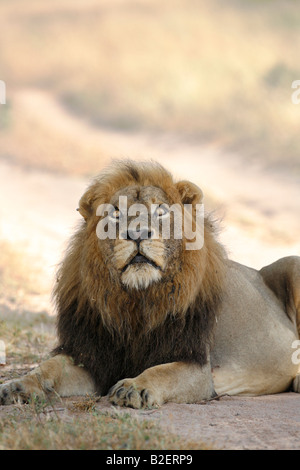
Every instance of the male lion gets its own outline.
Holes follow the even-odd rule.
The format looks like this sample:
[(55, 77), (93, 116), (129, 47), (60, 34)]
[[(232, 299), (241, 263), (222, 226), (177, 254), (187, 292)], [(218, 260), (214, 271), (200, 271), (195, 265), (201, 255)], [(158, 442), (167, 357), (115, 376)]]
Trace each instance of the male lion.
[[(64, 260), (60, 268), (54, 293), (58, 312), (57, 324), (59, 343), (51, 358), (23, 377), (0, 386), (0, 402), (4, 404), (28, 400), (32, 395), (43, 396), (52, 392), (64, 396), (96, 393), (102, 395), (108, 394), (112, 403), (137, 408), (148, 406), (158, 406), (166, 402), (193, 403), (222, 394), (237, 395), (255, 395), (279, 393), (290, 389), (300, 393), (300, 377), (296, 361), (292, 359), (300, 332), (300, 257), (284, 258), (258, 271), (229, 260), (214, 234), (214, 226), (209, 216), (204, 217), (204, 245), (198, 250), (187, 249), (187, 239), (184, 232), (182, 239), (174, 237), (174, 229), (170, 230), (170, 238), (163, 237), (161, 228), (164, 220), (168, 219), (171, 227), (175, 216), (169, 209), (174, 203), (181, 208), (188, 203), (195, 209), (202, 199), (202, 191), (189, 181), (174, 182), (172, 176), (157, 163), (116, 162), (95, 179), (80, 200), (79, 211), (83, 218), (82, 224), (72, 239)], [(128, 213), (134, 203), (144, 204), (150, 214), (132, 229), (120, 230), (122, 217), (128, 216), (128, 222), (134, 220)], [(112, 209), (106, 217), (116, 229), (116, 237), (100, 238), (97, 233), (98, 225), (105, 215), (99, 215), (98, 208), (107, 202)], [(126, 197), (129, 209), (127, 214), (122, 213), (119, 206), (120, 196)], [(197, 217), (194, 209), (192, 218)]]

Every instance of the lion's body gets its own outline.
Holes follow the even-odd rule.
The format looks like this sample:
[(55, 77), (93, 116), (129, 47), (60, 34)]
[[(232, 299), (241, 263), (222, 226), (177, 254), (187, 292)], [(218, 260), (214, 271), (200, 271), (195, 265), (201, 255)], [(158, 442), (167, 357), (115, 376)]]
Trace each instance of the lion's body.
[[(55, 295), (58, 312), (58, 332), (59, 344), (50, 359), (21, 379), (0, 386), (0, 402), (9, 403), (18, 398), (27, 399), (33, 392), (38, 395), (55, 392), (63, 396), (91, 393), (108, 394), (114, 404), (137, 407), (158, 405), (170, 401), (190, 403), (213, 397), (216, 393), (257, 395), (283, 392), (292, 387), (294, 391), (300, 392), (299, 365), (292, 358), (294, 343), (299, 339), (300, 321), (300, 257), (288, 257), (258, 271), (228, 260), (224, 250), (216, 240), (213, 223), (207, 215), (204, 222), (204, 246), (197, 250), (187, 250), (187, 238), (177, 239), (172, 231), (169, 239), (164, 239), (157, 228), (162, 226), (162, 218), (173, 221), (175, 217), (165, 206), (192, 204), (194, 219), (196, 205), (202, 201), (202, 192), (190, 182), (174, 183), (171, 175), (158, 165), (126, 162), (113, 167), (93, 182), (81, 199), (79, 210), (84, 220), (72, 240), (59, 272)], [(141, 219), (139, 227), (123, 236), (121, 232), (121, 219), (124, 215), (119, 207), (120, 196), (126, 196), (131, 209), (135, 203), (144, 204), (156, 218), (159, 225), (149, 225), (147, 216)], [(103, 218), (98, 213), (98, 205), (110, 203), (112, 208), (109, 215), (121, 236), (111, 239), (99, 239), (98, 224)]]
[[(299, 338), (296, 322), (296, 309), (292, 318), (288, 317), (283, 300), (278, 299), (273, 291), (267, 286), (261, 273), (257, 271), (233, 262), (228, 262), (228, 271), (225, 294), (216, 327), (214, 345), (211, 351), (211, 363), (215, 390), (219, 394), (226, 393), (232, 395), (244, 394), (249, 395), (257, 395), (284, 392), (289, 388), (297, 372), (299, 366), (293, 363), (291, 359), (294, 350), (292, 346), (293, 342)], [(297, 270), (300, 275), (300, 258), (285, 258), (285, 265), (292, 273), (293, 265), (298, 266)], [(284, 271), (281, 276), (284, 283)]]

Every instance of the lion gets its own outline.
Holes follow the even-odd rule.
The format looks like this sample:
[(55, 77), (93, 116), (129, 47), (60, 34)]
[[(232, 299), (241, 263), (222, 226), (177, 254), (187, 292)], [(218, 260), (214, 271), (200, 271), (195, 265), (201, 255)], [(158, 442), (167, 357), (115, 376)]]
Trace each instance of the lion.
[[(116, 161), (93, 180), (80, 200), (78, 208), (82, 221), (71, 241), (58, 271), (54, 294), (57, 311), (58, 344), (50, 358), (24, 376), (0, 385), (0, 404), (29, 401), (32, 396), (44, 398), (51, 394), (66, 396), (93, 394), (105, 396), (115, 405), (137, 408), (162, 406), (165, 402), (196, 403), (225, 394), (254, 396), (289, 391), (300, 392), (299, 364), (293, 358), (295, 345), (299, 345), (300, 319), (300, 258), (296, 256), (283, 258), (257, 271), (229, 259), (217, 236), (217, 225), (210, 213), (203, 216), (203, 243), (199, 249), (187, 249), (188, 239), (184, 231), (181, 237), (175, 237), (174, 223), (175, 214), (169, 207), (190, 208), (190, 218), (195, 229), (196, 209), (202, 204), (203, 194), (199, 187), (188, 181), (175, 181), (171, 174), (157, 162)], [(115, 230), (115, 236), (99, 236), (99, 223), (105, 219)], [(136, 220), (130, 211), (135, 203), (147, 209), (135, 226), (131, 224)], [(162, 236), (163, 221), (170, 221), (170, 237)], [(128, 213), (121, 209), (120, 201), (126, 198)], [(121, 224), (126, 215), (128, 224)], [(107, 211), (98, 211), (105, 206)]]

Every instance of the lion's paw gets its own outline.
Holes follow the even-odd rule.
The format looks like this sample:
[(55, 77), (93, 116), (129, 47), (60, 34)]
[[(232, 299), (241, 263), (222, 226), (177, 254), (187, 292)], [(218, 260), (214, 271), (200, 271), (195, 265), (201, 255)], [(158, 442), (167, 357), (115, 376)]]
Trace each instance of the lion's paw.
[(26, 381), (27, 377), (22, 379), (12, 380), (6, 383), (0, 385), (0, 405), (7, 405), (17, 403), (27, 403), (31, 398), (35, 396), (40, 398), (45, 395), (42, 390), (34, 385), (31, 380), (27, 380)]
[(126, 380), (121, 380), (110, 389), (109, 394), (109, 399), (112, 404), (120, 406), (125, 406), (137, 409), (144, 408), (151, 408), (160, 406), (162, 404), (160, 399), (154, 391), (148, 388), (146, 388), (141, 384), (139, 384), (137, 379), (124, 379)]
[(3, 405), (7, 405), (12, 404), (17, 402), (20, 403), (26, 402), (26, 393), (21, 381), (13, 381), (8, 383), (2, 384), (0, 386), (0, 404)]

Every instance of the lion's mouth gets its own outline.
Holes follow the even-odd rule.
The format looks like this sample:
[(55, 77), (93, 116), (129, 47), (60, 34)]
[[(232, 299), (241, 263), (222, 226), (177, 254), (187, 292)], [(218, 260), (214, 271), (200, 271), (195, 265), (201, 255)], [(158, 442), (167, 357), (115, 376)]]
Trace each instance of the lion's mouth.
[(122, 272), (124, 272), (128, 267), (133, 265), (138, 264), (146, 263), (158, 269), (161, 269), (155, 262), (149, 259), (143, 255), (139, 253), (140, 254), (135, 255), (130, 261), (123, 269)]

